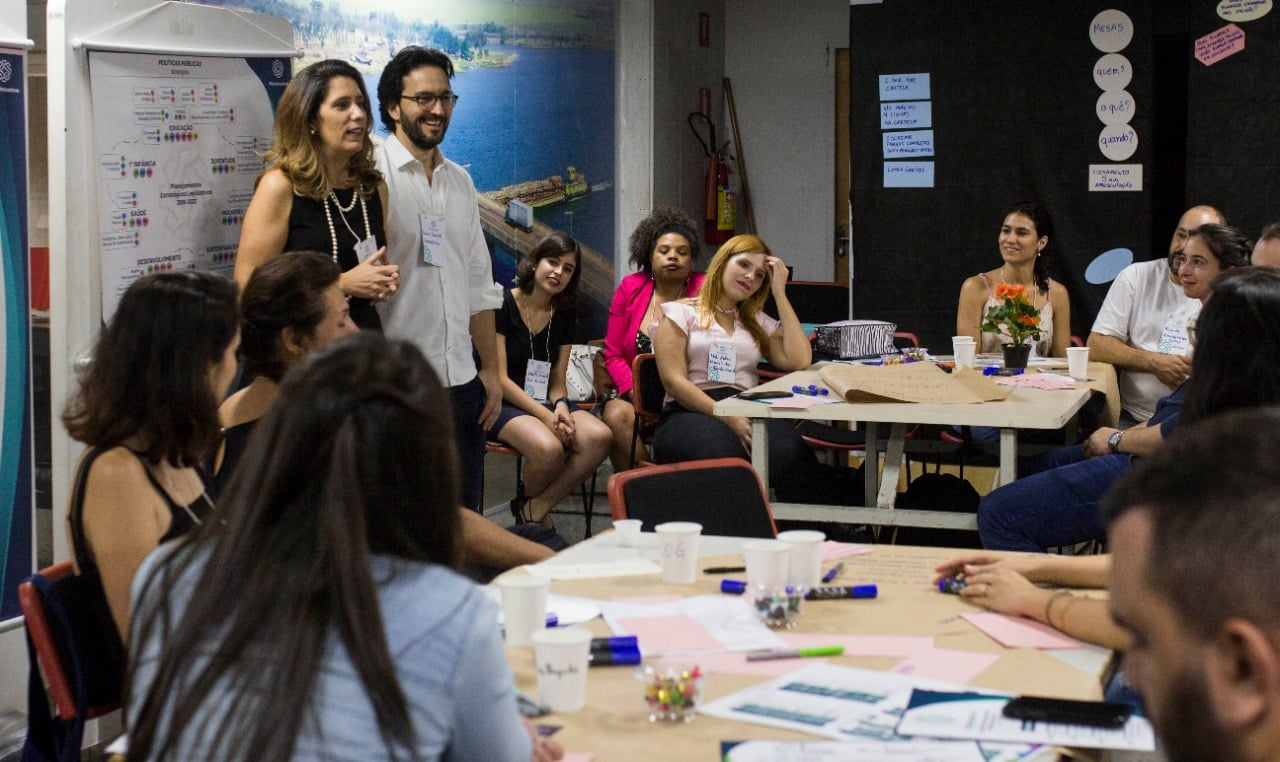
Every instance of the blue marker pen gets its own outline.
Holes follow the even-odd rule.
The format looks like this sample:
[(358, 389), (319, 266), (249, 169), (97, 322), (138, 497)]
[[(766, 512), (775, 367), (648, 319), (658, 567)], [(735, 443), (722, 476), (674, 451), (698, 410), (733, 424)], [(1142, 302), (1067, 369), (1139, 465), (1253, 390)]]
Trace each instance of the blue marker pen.
[(590, 646), (591, 651), (625, 648), (638, 648), (638, 640), (636, 636), (613, 636), (611, 637), (592, 638)]
[(747, 586), (746, 583), (740, 580), (727, 579), (723, 579), (720, 585), (720, 589), (722, 593), (739, 595), (745, 592)]
[(833, 581), (843, 569), (844, 565), (843, 562), (839, 562), (823, 575), (822, 580), (821, 580), (824, 584)]
[(602, 650), (593, 650), (589, 652), (588, 659), (590, 666), (609, 666), (632, 665), (641, 664), (642, 656), (640, 650), (634, 646), (629, 648), (613, 648)]

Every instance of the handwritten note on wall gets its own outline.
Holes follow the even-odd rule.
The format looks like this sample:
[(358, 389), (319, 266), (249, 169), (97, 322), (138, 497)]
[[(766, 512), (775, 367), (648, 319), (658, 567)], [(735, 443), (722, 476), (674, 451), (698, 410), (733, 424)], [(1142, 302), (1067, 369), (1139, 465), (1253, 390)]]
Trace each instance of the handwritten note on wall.
[(882, 149), (884, 161), (883, 187), (888, 188), (934, 188), (934, 163), (930, 161), (899, 161), (935, 156), (934, 137), (933, 128), (930, 73), (906, 73), (902, 74), (884, 74), (879, 76), (880, 118), (882, 132)]

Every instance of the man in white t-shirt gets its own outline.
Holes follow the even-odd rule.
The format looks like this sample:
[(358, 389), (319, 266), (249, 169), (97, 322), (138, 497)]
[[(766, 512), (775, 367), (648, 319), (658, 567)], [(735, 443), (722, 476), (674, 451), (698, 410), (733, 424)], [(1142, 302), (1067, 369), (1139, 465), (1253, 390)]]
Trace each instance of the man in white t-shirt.
[(1189, 374), (1191, 348), (1186, 326), (1189, 319), (1198, 313), (1200, 303), (1183, 295), (1176, 270), (1169, 263), (1176, 252), (1180, 251), (1190, 232), (1204, 223), (1226, 224), (1223, 215), (1212, 206), (1198, 205), (1187, 210), (1180, 219), (1169, 246), (1169, 260), (1154, 260), (1128, 265), (1115, 279), (1100, 309), (1088, 339), (1092, 360), (1110, 363), (1118, 369), (1122, 409), (1121, 424), (1125, 427), (1151, 418), (1157, 401), (1171, 392)]

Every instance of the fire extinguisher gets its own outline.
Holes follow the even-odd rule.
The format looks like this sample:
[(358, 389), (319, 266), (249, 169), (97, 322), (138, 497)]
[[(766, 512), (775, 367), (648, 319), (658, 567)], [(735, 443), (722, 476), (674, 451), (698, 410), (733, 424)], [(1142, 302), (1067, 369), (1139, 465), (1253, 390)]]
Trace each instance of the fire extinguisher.
[[(730, 189), (729, 182), (731, 171), (725, 149), (727, 145), (717, 148), (715, 136), (715, 124), (702, 112), (694, 112), (688, 115), (689, 126), (701, 144), (708, 159), (705, 182), (704, 238), (708, 245), (718, 246), (733, 236), (736, 226), (736, 213), (737, 205), (736, 194)], [(694, 123), (695, 118), (705, 122), (708, 132), (708, 140), (704, 140)]]

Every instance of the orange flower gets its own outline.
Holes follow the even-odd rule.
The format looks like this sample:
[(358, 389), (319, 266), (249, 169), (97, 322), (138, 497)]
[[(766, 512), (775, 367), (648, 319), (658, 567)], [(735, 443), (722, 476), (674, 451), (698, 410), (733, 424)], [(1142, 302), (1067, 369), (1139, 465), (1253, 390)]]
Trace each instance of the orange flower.
[(1038, 326), (1040, 322), (1040, 318), (1037, 316), (1027, 315), (1025, 314), (1018, 317), (1018, 321), (1020, 324), (1032, 327)]
[(1009, 296), (1010, 287), (1008, 284), (1002, 283), (996, 286), (994, 290), (995, 296), (998, 298), (1004, 298)]

